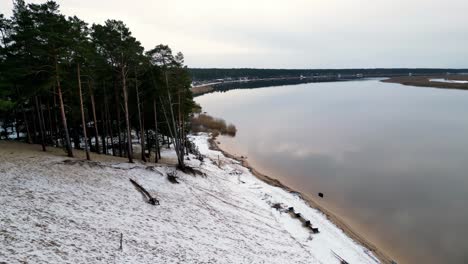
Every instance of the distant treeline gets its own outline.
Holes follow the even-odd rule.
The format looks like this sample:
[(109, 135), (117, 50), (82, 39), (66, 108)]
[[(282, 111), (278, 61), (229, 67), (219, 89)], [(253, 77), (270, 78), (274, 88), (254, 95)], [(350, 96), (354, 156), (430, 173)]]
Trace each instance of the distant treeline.
[(413, 75), (439, 75), (448, 73), (452, 74), (463, 73), (468, 73), (468, 69), (424, 68), (395, 68), (355, 69), (264, 69), (242, 68), (191, 68), (190, 71), (193, 81), (204, 81), (231, 78), (236, 79), (244, 77), (253, 78), (268, 78), (291, 77), (296, 77), (302, 75), (306, 77), (308, 76), (339, 75), (349, 76), (354, 75), (363, 75), (363, 77), (399, 76), (412, 74)]
[(308, 83), (315, 82), (329, 82), (344, 81), (349, 79), (325, 78), (318, 79), (308, 78), (292, 78), (290, 79), (276, 79), (256, 80), (245, 82), (226, 82), (213, 85), (212, 86), (214, 90), (222, 92), (237, 89), (251, 89), (276, 86), (292, 85)]

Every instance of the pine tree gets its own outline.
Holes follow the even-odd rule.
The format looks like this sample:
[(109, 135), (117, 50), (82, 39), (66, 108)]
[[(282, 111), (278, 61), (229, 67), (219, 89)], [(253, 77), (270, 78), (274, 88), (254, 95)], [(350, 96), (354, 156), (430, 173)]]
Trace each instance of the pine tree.
[[(144, 50), (141, 45), (132, 35), (129, 29), (122, 21), (108, 20), (102, 25), (93, 25), (90, 30), (85, 22), (76, 17), (67, 18), (60, 13), (58, 5), (52, 1), (41, 4), (27, 4), (22, 0), (15, 0), (11, 20), (0, 14), (0, 122), (6, 130), (5, 136), (16, 130), (17, 138), (25, 132), (29, 143), (41, 143), (45, 151), (47, 145), (64, 146), (68, 156), (73, 156), (71, 138), (77, 150), (83, 142), (88, 160), (93, 147), (90, 138), (95, 137), (94, 151), (107, 153), (110, 148), (113, 154), (127, 155), (129, 162), (133, 162), (132, 131), (136, 131), (141, 143), (141, 160), (146, 161), (145, 152), (154, 149), (156, 163), (160, 157), (159, 139), (163, 138), (163, 143), (172, 141), (178, 157), (179, 167), (184, 168), (184, 148), (186, 141), (188, 116), (191, 112), (190, 105), (194, 103), (189, 89), (190, 79), (187, 68), (183, 66), (183, 56), (180, 52), (174, 56), (169, 46), (159, 45), (144, 56)], [(154, 119), (154, 125), (145, 126), (145, 121)], [(126, 150), (122, 152), (122, 137), (125, 141)], [(88, 131), (87, 126), (92, 123), (94, 129)], [(120, 139), (117, 145), (114, 141), (115, 136)], [(125, 133), (122, 133), (122, 124), (125, 124)], [(90, 114), (85, 109), (91, 109)]]

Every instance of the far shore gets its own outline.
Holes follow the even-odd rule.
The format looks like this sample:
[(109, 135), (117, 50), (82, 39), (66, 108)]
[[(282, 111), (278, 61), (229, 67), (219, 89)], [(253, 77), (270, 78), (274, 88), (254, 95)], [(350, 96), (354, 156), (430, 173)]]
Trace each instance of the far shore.
[[(311, 82), (319, 82), (342, 81), (366, 78), (369, 77), (350, 77), (352, 76), (344, 77), (322, 76), (318, 77), (291, 77), (271, 78), (225, 81), (216, 81), (208, 83), (196, 85), (191, 88), (191, 90), (194, 96), (200, 96), (207, 93), (210, 93), (218, 89), (218, 85), (224, 85), (243, 84), (252, 82), (277, 82), (284, 81), (299, 80), (306, 83)], [(442, 79), (458, 81), (468, 81), (468, 75), (434, 75), (412, 76), (404, 76), (392, 77), (382, 80), (382, 82), (395, 83), (411, 86), (425, 87), (438, 88), (451, 89), (468, 90), (468, 83), (456, 83), (432, 81), (430, 79)], [(262, 86), (271, 86), (266, 84), (262, 84)]]
[(206, 84), (208, 85), (195, 86), (191, 88), (191, 90), (194, 96), (198, 96), (207, 93), (211, 92), (215, 89), (214, 88), (212, 84)]
[(194, 96), (198, 96), (218, 90), (222, 86), (231, 86), (229, 87), (224, 87), (220, 90), (226, 90), (243, 87), (253, 88), (274, 86), (290, 84), (298, 84), (316, 82), (332, 82), (345, 81), (357, 79), (361, 79), (363, 77), (349, 76), (316, 76), (308, 77), (301, 76), (297, 77), (279, 77), (263, 78), (259, 78), (236, 80), (229, 80), (215, 81), (208, 83), (196, 85), (191, 88), (191, 90)]
[(409, 86), (426, 87), (434, 88), (449, 89), (468, 90), (468, 83), (456, 83), (435, 81), (431, 81), (431, 79), (442, 79), (456, 81), (468, 81), (468, 75), (441, 75), (437, 76), (413, 76), (397, 77), (393, 77), (388, 79), (382, 80), (382, 82), (393, 83), (397, 83)]
[(241, 165), (249, 169), (254, 176), (270, 185), (281, 188), (291, 193), (296, 193), (311, 207), (316, 209), (325, 214), (328, 219), (347, 234), (352, 239), (372, 251), (375, 256), (384, 264), (390, 264), (395, 263), (382, 249), (378, 248), (372, 243), (355, 231), (339, 217), (336, 214), (319, 204), (312, 198), (287, 186), (277, 179), (273, 178), (258, 171), (251, 165), (248, 162), (245, 157), (233, 155), (222, 149), (216, 141), (216, 138), (210, 138), (209, 143), (211, 149), (219, 151), (226, 157), (239, 161)]

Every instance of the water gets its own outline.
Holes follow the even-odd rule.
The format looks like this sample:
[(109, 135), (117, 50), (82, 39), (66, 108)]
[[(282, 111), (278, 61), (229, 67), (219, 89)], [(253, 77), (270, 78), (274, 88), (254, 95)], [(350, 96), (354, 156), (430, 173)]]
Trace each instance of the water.
[[(196, 98), (206, 112), (214, 116), (223, 118), (237, 126), (239, 132), (235, 138), (220, 137), (221, 147), (234, 154), (247, 156), (250, 163), (264, 173), (279, 179), (286, 184), (311, 196), (340, 216), (357, 231), (381, 248), (400, 263), (468, 263), (468, 91), (412, 87), (369, 80), (363, 81), (306, 84), (245, 90), (233, 90), (223, 93), (213, 93)], [(318, 191), (325, 194), (324, 200), (317, 197)]]

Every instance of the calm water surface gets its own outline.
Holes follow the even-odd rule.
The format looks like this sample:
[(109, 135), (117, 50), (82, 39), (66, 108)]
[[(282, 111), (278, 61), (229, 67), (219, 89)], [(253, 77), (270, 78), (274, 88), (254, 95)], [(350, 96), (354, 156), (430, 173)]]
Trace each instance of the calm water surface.
[(400, 263), (468, 263), (468, 91), (464, 91), (411, 87), (369, 80), (347, 82), (307, 84), (246, 90), (233, 90), (228, 92), (207, 94), (196, 99), (209, 114), (223, 118), (237, 126), (239, 134), (234, 138), (220, 138), (221, 146), (234, 154), (247, 156), (249, 161), (262, 172), (275, 177), (294, 188), (316, 197), (317, 192), (325, 192), (325, 198), (319, 201), (340, 216), (356, 230), (387, 252)]

